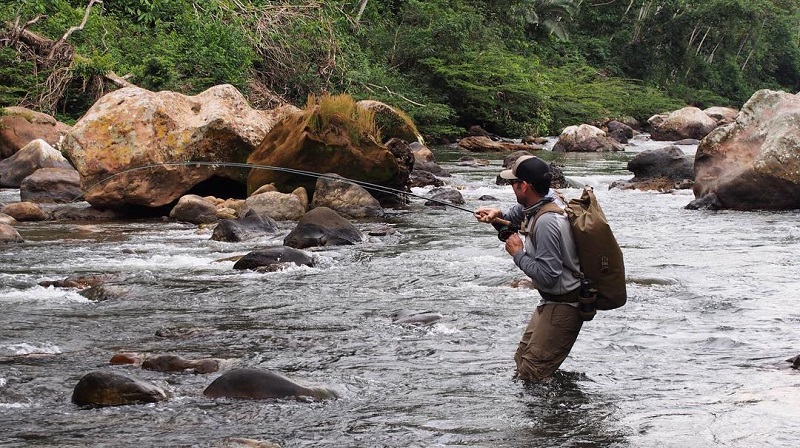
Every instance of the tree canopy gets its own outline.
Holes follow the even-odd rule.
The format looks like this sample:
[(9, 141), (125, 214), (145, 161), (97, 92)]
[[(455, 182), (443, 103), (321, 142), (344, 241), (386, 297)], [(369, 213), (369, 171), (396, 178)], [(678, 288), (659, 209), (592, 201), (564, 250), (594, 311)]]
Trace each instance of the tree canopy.
[(7, 0), (0, 7), (0, 106), (22, 105), (53, 114), (66, 122), (76, 121), (101, 94), (128, 81), (144, 88), (194, 94), (216, 84), (230, 83), (242, 91), (256, 108), (269, 108), (286, 101), (302, 106), (309, 95), (348, 93), (358, 99), (378, 99), (408, 112), (427, 139), (459, 137), (469, 125), (480, 125), (491, 132), (514, 137), (532, 134), (554, 134), (567, 125), (628, 116), (645, 121), (650, 115), (691, 104), (701, 107), (716, 105), (739, 107), (756, 89), (771, 88), (797, 92), (800, 88), (800, 5), (792, 0), (513, 0), (115, 0)]

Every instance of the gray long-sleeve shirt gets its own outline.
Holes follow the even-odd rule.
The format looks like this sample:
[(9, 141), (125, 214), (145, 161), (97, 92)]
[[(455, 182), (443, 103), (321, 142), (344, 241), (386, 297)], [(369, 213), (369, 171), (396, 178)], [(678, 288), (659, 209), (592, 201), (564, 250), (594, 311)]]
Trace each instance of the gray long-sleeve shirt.
[[(514, 262), (532, 281), (537, 290), (556, 295), (561, 295), (573, 291), (580, 286), (580, 280), (572, 274), (581, 271), (576, 247), (568, 219), (565, 215), (556, 213), (543, 213), (536, 223), (535, 229), (531, 228), (532, 222), (528, 222), (528, 235), (524, 237), (524, 249), (513, 256)], [(518, 204), (513, 207), (504, 214), (507, 220), (521, 225), (525, 215), (522, 206)]]

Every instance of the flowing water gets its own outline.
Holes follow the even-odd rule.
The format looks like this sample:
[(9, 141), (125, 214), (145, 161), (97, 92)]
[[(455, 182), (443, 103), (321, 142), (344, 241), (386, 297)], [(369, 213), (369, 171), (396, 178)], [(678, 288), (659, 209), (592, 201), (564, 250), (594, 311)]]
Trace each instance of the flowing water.
[[(278, 235), (244, 243), (211, 242), (209, 229), (160, 220), (109, 224), (46, 222), (18, 224), (17, 229), (28, 242), (0, 247), (0, 446), (214, 446), (233, 436), (269, 441), (288, 447), (325, 446), (371, 447), (444, 446), (522, 447), (582, 446), (679, 447), (795, 446), (800, 422), (800, 375), (784, 360), (800, 353), (798, 297), (800, 217), (796, 211), (772, 212), (689, 211), (682, 208), (694, 198), (688, 190), (669, 193), (608, 190), (610, 182), (631, 177), (624, 164), (638, 151), (666, 145), (639, 139), (617, 154), (542, 154), (563, 165), (566, 176), (576, 185), (593, 185), (624, 252), (630, 303), (618, 310), (603, 312), (585, 326), (571, 354), (552, 381), (530, 386), (513, 380), (513, 352), (538, 295), (514, 284), (523, 277), (489, 227), (462, 210), (427, 208), (416, 198), (407, 209), (390, 211), (385, 221), (397, 232), (386, 236), (367, 236), (362, 244), (314, 251), (318, 265), (265, 273), (235, 271), (229, 258), (260, 247), (280, 245), (293, 224), (286, 222)], [(122, 351), (229, 359), (230, 364), (274, 370), (304, 384), (329, 386), (341, 395), (337, 400), (318, 402), (303, 400), (210, 400), (201, 392), (218, 374), (168, 374), (109, 364), (110, 357)], [(69, 402), (73, 389), (82, 375), (102, 368), (147, 380), (169, 391), (168, 402), (83, 410)], [(454, 174), (446, 183), (460, 189), (470, 210), (481, 205), (512, 206), (512, 190), (493, 183), (501, 163), (498, 155), (485, 155), (492, 164), (480, 168), (461, 166), (455, 160), (463, 154), (441, 149), (436, 156)], [(38, 286), (39, 282), (84, 274), (114, 274), (101, 300), (90, 300), (73, 290)], [(392, 314), (402, 310), (439, 312), (444, 318), (429, 326), (393, 324)], [(17, 190), (2, 190), (0, 203), (18, 199)], [(579, 188), (564, 189), (567, 198), (579, 195)], [(357, 223), (367, 234), (377, 223)], [(493, 195), (497, 200), (478, 201), (482, 195)]]

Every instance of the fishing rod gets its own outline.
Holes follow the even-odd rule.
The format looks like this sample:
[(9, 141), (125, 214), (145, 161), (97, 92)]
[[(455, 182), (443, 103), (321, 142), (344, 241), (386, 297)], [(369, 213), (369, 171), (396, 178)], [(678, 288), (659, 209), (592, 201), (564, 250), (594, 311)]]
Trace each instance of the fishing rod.
[[(114, 178), (130, 172), (166, 166), (194, 166), (199, 167), (203, 166), (215, 168), (222, 167), (244, 168), (251, 169), (259, 169), (282, 172), (310, 177), (342, 181), (357, 185), (367, 189), (395, 195), (399, 197), (409, 196), (430, 201), (437, 204), (474, 214), (474, 211), (445, 201), (427, 197), (381, 185), (359, 180), (351, 179), (336, 175), (319, 173), (291, 168), (273, 166), (247, 163), (227, 162), (189, 161), (183, 162), (166, 162), (154, 164), (150, 164), (131, 167), (119, 172), (108, 176), (89, 186), (84, 190), (88, 191)], [(81, 193), (70, 202), (74, 202), (86, 195)]]
[[(268, 170), (310, 177), (348, 182), (366, 189), (394, 195), (399, 197), (410, 196), (469, 213), (474, 215), (474, 211), (449, 202), (427, 197), (369, 182), (346, 178), (342, 176), (315, 172), (291, 168), (248, 163), (230, 162), (186, 161), (182, 162), (165, 162), (154, 164), (149, 164), (132, 167), (106, 177), (89, 186), (84, 190), (88, 191), (114, 178), (130, 172), (166, 166), (192, 166), (199, 167), (204, 166), (214, 168), (225, 167)], [(520, 228), (509, 221), (496, 217), (491, 223), (497, 228), (499, 237), (503, 242)], [(82, 193), (73, 199), (73, 203), (86, 195)]]

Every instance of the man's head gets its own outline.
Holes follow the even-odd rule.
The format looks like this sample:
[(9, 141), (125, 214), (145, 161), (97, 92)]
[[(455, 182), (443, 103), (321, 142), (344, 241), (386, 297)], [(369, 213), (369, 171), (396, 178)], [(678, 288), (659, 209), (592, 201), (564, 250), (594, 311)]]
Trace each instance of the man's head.
[(503, 170), (499, 176), (513, 184), (514, 182), (523, 181), (530, 185), (535, 192), (541, 196), (546, 196), (549, 190), (553, 176), (549, 164), (534, 156), (524, 155), (515, 160), (510, 169)]

